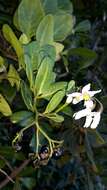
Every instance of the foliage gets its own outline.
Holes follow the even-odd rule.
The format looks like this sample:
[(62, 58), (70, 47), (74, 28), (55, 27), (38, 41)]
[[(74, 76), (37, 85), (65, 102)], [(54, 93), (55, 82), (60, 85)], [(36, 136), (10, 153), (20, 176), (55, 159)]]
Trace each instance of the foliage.
[[(106, 93), (106, 47), (105, 43), (106, 35), (106, 9), (107, 5), (105, 1), (100, 1), (96, 2), (92, 0), (86, 2), (83, 0), (76, 1), (64, 0), (45, 0), (24, 0), (12, 2), (8, 0), (5, 2), (2, 0), (0, 2), (1, 17), (0, 24), (1, 28), (0, 37), (1, 42), (0, 49), (0, 169), (0, 188), (11, 190), (41, 189), (70, 190), (78, 189), (79, 190), (95, 189), (104, 190), (106, 187), (106, 172), (107, 168), (106, 163), (106, 150), (107, 142), (106, 119), (107, 100)], [(86, 129), (82, 127), (84, 121), (75, 121), (72, 114), (77, 110), (81, 108), (81, 104), (76, 106), (66, 103), (66, 95), (76, 91), (82, 86), (90, 82), (95, 90), (97, 88), (102, 89), (102, 93), (100, 99), (104, 106), (104, 110), (101, 122), (98, 128), (94, 130), (90, 128)], [(94, 4), (95, 11), (90, 11), (92, 8), (90, 2)], [(6, 177), (8, 182), (3, 183)], [(10, 4), (12, 8), (7, 8)], [(101, 4), (102, 10), (99, 9)]]

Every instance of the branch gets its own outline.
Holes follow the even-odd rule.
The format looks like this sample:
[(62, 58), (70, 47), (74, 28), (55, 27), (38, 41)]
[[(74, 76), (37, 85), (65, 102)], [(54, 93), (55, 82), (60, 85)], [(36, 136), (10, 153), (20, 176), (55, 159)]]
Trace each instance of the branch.
[(3, 160), (10, 170), (12, 173), (13, 169), (9, 162), (1, 155), (0, 154), (0, 159)]
[(11, 175), (7, 177), (9, 178), (7, 178), (3, 181), (0, 183), (0, 189), (1, 189), (8, 184), (11, 180), (9, 179), (14, 179), (25, 167), (29, 164), (30, 160), (31, 159), (27, 159), (20, 165), (21, 166), (15, 169), (14, 170), (11, 174)]
[(10, 182), (11, 181), (13, 183), (15, 183), (9, 175), (8, 177), (8, 175), (4, 170), (0, 169), (0, 172), (6, 176), (7, 178), (7, 180), (8, 178)]

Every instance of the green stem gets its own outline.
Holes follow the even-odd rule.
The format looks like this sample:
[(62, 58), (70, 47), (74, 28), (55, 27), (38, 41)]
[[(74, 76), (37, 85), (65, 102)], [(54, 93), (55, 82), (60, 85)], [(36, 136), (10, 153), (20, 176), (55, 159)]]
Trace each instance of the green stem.
[[(58, 144), (62, 144), (63, 142), (64, 141), (59, 141), (51, 139), (41, 128), (39, 125), (38, 121), (36, 119), (36, 123), (35, 121), (37, 129), (38, 133), (40, 130), (41, 133), (48, 141), (50, 149), (50, 153), (49, 157), (51, 157), (53, 152), (53, 144), (56, 144), (54, 143)], [(39, 147), (38, 141), (37, 139), (37, 151), (38, 149), (38, 145)], [(38, 137), (37, 136), (37, 138), (38, 138)]]
[(32, 127), (33, 124), (34, 126), (35, 122), (31, 122), (33, 123), (29, 125), (21, 130), (19, 133), (22, 133), (29, 128)]
[(36, 132), (36, 154), (38, 155), (39, 142), (39, 131), (37, 127)]
[(64, 104), (59, 108), (54, 112), (57, 113), (67, 106), (69, 105), (66, 103)]
[(61, 140), (59, 141), (51, 139), (52, 142), (56, 144), (62, 144), (64, 141), (65, 140)]
[(33, 123), (29, 125), (21, 130), (19, 131), (21, 132), (17, 133), (16, 137), (13, 139), (12, 144), (13, 146), (14, 144), (17, 140), (21, 139), (22, 136), (24, 131), (31, 127), (34, 123), (33, 121)]
[(49, 142), (50, 140), (50, 139), (46, 133), (42, 130), (38, 123), (38, 121), (36, 121), (36, 126), (37, 128), (43, 135)]
[[(36, 125), (37, 129), (36, 133), (37, 133), (40, 131), (44, 137), (48, 140), (50, 148), (50, 153), (49, 157), (51, 157), (53, 152), (53, 149), (51, 140), (48, 136), (41, 128), (39, 125), (37, 118), (36, 119)], [(39, 144), (38, 140), (39, 142), (38, 133), (37, 136), (36, 135), (37, 139), (37, 146), (36, 144), (37, 148), (36, 149), (36, 153), (38, 153), (38, 148)]]

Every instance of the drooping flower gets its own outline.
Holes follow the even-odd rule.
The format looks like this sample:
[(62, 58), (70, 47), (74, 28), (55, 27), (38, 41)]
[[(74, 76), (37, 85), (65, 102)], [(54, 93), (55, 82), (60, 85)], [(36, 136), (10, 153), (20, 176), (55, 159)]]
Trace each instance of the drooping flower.
[(93, 102), (95, 105), (94, 109), (93, 107), (85, 107), (85, 109), (83, 109), (75, 113), (74, 114), (73, 116), (75, 120), (82, 119), (80, 118), (85, 118), (85, 122), (83, 126), (84, 128), (88, 128), (89, 127), (93, 129), (95, 129), (99, 124), (101, 118), (101, 114), (103, 111), (103, 106), (101, 102), (96, 98), (93, 98)]
[[(83, 126), (84, 128), (88, 128), (89, 127), (93, 129), (95, 129), (98, 125), (100, 121), (101, 115), (103, 108), (102, 104), (97, 99), (93, 97), (94, 95), (101, 92), (101, 90), (93, 91), (90, 90), (91, 83), (90, 85), (90, 83), (88, 84), (82, 88), (81, 94), (80, 92), (75, 92), (67, 95), (67, 99), (66, 102), (69, 103), (77, 104), (78, 103), (81, 101), (84, 101), (84, 109), (80, 110), (75, 113), (74, 114), (73, 116), (75, 120), (82, 119), (80, 118), (85, 118), (85, 122)], [(99, 106), (99, 110), (93, 111), (95, 109), (96, 105), (97, 103)]]
[(82, 92), (81, 93), (79, 92), (75, 92), (67, 95), (67, 100), (66, 101), (67, 103), (71, 103), (72, 102), (74, 104), (76, 104), (83, 100), (84, 100), (84, 105), (89, 108), (93, 106), (93, 102), (91, 98), (96, 94), (101, 92), (101, 90), (94, 91), (90, 91), (90, 88), (91, 84), (90, 83), (86, 85), (82, 88)]
[(83, 126), (84, 128), (88, 128), (89, 127), (93, 129), (95, 129), (98, 125), (100, 121), (101, 116), (101, 112), (97, 112), (96, 110), (96, 112), (92, 112), (91, 109), (86, 109), (88, 108), (81, 110), (75, 113), (74, 112), (73, 118), (74, 116), (75, 120), (77, 120), (81, 118), (86, 117), (85, 124)]
[(85, 123), (83, 127), (86, 128), (91, 127), (89, 128), (95, 129), (98, 125), (100, 121), (101, 117), (101, 113), (99, 112), (91, 112), (91, 114), (86, 116), (86, 119)]
[(86, 116), (91, 114), (91, 109), (84, 108), (86, 109), (83, 109), (73, 114), (74, 119), (77, 120), (81, 118), (86, 117)]

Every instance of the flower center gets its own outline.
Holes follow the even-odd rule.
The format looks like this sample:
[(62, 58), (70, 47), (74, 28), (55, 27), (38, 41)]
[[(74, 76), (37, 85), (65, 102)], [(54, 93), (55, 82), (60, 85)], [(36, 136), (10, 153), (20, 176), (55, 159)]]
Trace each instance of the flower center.
[(86, 91), (83, 95), (83, 100), (87, 101), (90, 100), (90, 96)]

